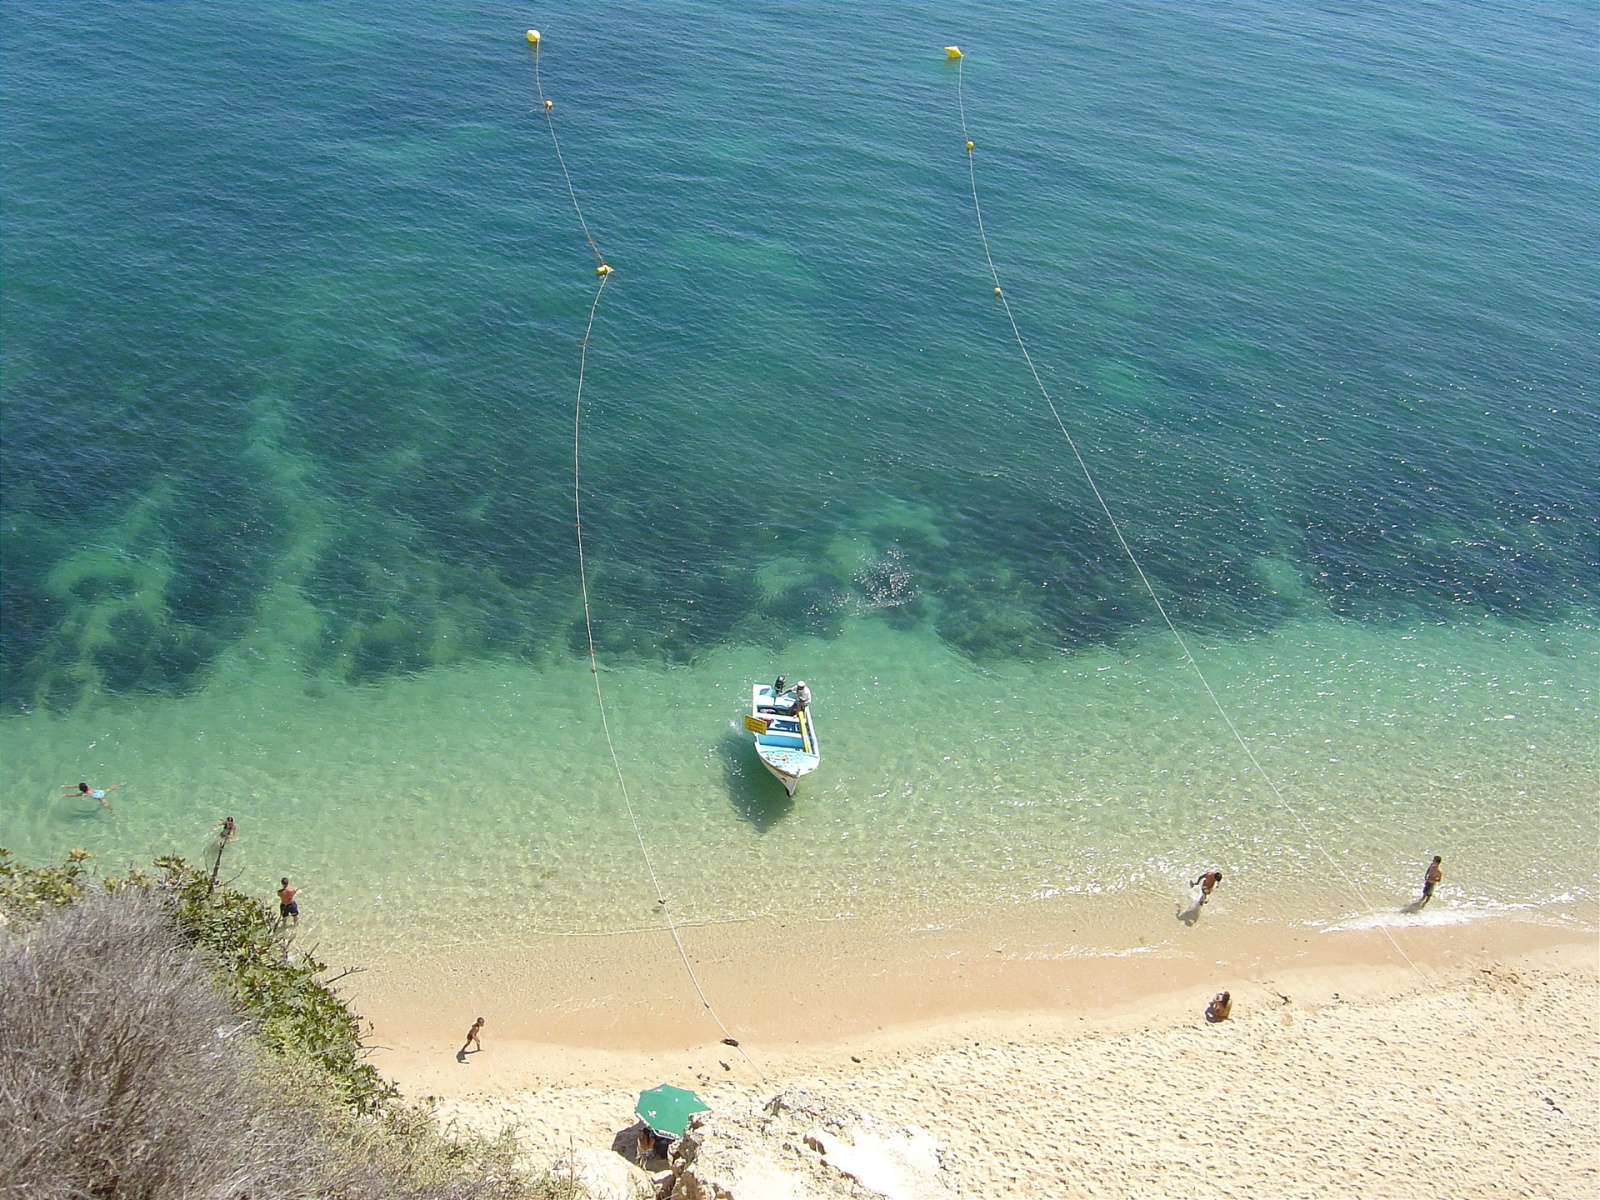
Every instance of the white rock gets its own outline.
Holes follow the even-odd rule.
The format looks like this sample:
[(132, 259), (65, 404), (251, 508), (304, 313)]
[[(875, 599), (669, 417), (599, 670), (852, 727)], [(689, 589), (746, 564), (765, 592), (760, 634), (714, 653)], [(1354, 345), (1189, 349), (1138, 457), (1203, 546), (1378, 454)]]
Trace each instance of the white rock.
[(650, 1176), (640, 1168), (608, 1150), (576, 1149), (570, 1154), (552, 1163), (551, 1172), (558, 1176), (572, 1175), (593, 1200), (654, 1200), (657, 1191)]
[(794, 1088), (778, 1094), (761, 1109), (698, 1114), (673, 1151), (674, 1200), (951, 1200), (957, 1193), (954, 1177), (941, 1166), (937, 1144), (924, 1130), (895, 1128), (853, 1108)]
[(674, 1145), (671, 1159), (675, 1177), (671, 1200), (832, 1200), (829, 1192), (810, 1187), (794, 1154), (785, 1155), (782, 1146), (768, 1146), (758, 1131), (751, 1128), (750, 1120), (719, 1114), (694, 1117), (684, 1137)]
[(821, 1151), (824, 1163), (835, 1168), (869, 1191), (890, 1200), (945, 1200), (955, 1194), (940, 1165), (937, 1143), (925, 1132), (912, 1126), (900, 1134), (887, 1136), (862, 1128), (856, 1129), (850, 1142), (819, 1129), (807, 1135), (807, 1142)]

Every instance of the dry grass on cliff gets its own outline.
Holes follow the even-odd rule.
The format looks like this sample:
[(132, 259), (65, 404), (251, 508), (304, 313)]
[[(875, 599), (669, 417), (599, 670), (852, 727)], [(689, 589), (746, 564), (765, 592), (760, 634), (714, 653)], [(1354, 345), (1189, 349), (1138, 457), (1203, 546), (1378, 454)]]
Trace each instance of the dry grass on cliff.
[(210, 965), (180, 941), (162, 897), (137, 889), (95, 893), (43, 914), (37, 923), (0, 929), (0, 1196), (33, 1199), (148, 1197), (380, 1200), (506, 1200), (563, 1195), (561, 1181), (530, 1178), (516, 1168), (511, 1143), (491, 1140), (462, 1143), (442, 1138), (428, 1114), (393, 1104), (376, 1115), (360, 1115), (330, 1099), (314, 1069), (260, 1050), (249, 1026), (220, 995)]

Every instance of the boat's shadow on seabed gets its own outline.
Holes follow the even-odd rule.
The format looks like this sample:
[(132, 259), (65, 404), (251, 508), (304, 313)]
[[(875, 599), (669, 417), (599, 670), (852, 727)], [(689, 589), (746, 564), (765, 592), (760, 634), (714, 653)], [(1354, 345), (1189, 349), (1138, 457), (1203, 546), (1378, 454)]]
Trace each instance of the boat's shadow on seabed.
[(760, 764), (748, 735), (730, 730), (718, 747), (731, 806), (738, 817), (755, 827), (758, 832), (765, 833), (789, 817), (795, 807), (795, 800), (786, 794), (783, 788)]

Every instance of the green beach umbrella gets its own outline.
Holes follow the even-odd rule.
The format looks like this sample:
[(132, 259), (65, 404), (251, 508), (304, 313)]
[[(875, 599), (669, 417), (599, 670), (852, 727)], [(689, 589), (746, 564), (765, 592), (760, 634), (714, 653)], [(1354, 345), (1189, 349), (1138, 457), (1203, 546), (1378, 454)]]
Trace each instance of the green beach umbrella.
[(635, 1111), (653, 1131), (676, 1137), (683, 1135), (688, 1117), (694, 1112), (709, 1111), (709, 1106), (691, 1091), (668, 1085), (659, 1085), (640, 1094)]

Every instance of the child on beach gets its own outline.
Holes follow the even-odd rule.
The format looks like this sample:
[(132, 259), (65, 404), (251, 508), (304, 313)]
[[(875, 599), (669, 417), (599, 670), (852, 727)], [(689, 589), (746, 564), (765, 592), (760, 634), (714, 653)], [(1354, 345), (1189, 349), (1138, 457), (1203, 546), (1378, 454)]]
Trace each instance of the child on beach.
[(1216, 885), (1221, 882), (1223, 877), (1221, 871), (1212, 870), (1201, 873), (1195, 880), (1191, 881), (1190, 887), (1200, 886), (1201, 894), (1197, 907), (1204, 905)]
[(1231, 1012), (1231, 994), (1225, 990), (1215, 995), (1205, 1010), (1205, 1018), (1208, 1023), (1215, 1023), (1227, 1020)]
[(1426, 870), (1422, 895), (1417, 903), (1419, 909), (1427, 904), (1430, 900), (1438, 883), (1442, 880), (1442, 857), (1435, 855)]
[(484, 1017), (479, 1016), (469, 1029), (464, 1045), (458, 1052), (457, 1057), (458, 1061), (463, 1061), (470, 1047), (475, 1047), (475, 1052), (481, 1052), (482, 1048), (480, 1038), (480, 1032), (485, 1023)]

